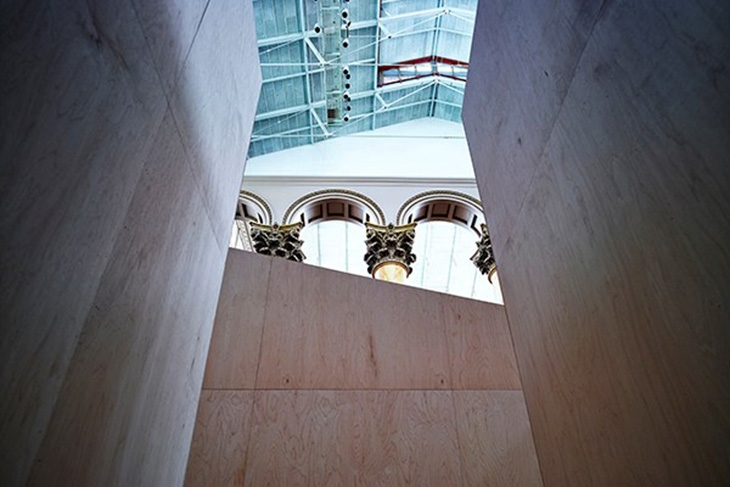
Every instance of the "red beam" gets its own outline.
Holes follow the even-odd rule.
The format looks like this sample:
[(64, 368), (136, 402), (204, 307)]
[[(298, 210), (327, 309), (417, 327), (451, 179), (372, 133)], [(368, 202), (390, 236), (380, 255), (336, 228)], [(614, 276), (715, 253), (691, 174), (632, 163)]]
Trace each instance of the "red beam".
[[(396, 64), (380, 66), (378, 68), (378, 86), (385, 86), (430, 76), (440, 76), (462, 81), (466, 79), (456, 76), (439, 73), (436, 65), (441, 64), (468, 69), (468, 62), (461, 61), (438, 56), (430, 56), (402, 61)], [(425, 65), (427, 64), (431, 66), (429, 74), (417, 74), (413, 76), (400, 77), (400, 69), (415, 66)], [(384, 81), (385, 73), (391, 71), (398, 74), (398, 79), (391, 81)]]

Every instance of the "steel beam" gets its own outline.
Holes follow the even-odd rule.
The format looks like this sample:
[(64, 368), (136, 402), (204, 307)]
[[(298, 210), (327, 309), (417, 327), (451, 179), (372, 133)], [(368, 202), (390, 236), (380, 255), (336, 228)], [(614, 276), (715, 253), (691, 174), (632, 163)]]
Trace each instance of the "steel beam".
[[(327, 64), (327, 62), (319, 51), (310, 39), (311, 38), (305, 38), (304, 41), (309, 48), (318, 60), (319, 61), (321, 66), (323, 66)], [(306, 61), (306, 56), (305, 59)]]
[(283, 116), (296, 114), (305, 112), (312, 108), (326, 107), (326, 103), (323, 99), (322, 101), (313, 102), (309, 104), (295, 106), (258, 114), (255, 118), (255, 122)]
[(313, 117), (322, 131), (324, 136), (329, 137), (332, 135), (327, 128), (327, 127), (323, 122), (319, 116), (314, 109), (310, 109), (312, 117)]
[(281, 132), (270, 134), (260, 135), (252, 134), (251, 139), (252, 142), (260, 141), (275, 138), (311, 138), (311, 133), (304, 133), (300, 135), (293, 135), (298, 132), (302, 132), (309, 129), (311, 127), (301, 127), (299, 128), (293, 129)]
[[(443, 16), (439, 16), (436, 20), (436, 23), (432, 39), (431, 51), (434, 56), (438, 56), (439, 31), (442, 23)], [(439, 85), (437, 81), (433, 89), (432, 103), (429, 110), (430, 116), (434, 116), (435, 110), (435, 100), (438, 93)], [(443, 8), (444, 0), (438, 0), (438, 6)]]
[[(310, 137), (310, 143), (314, 144), (314, 134), (311, 111), (312, 98), (310, 84), (310, 72), (308, 64), (305, 68), (305, 77), (304, 81), (305, 85), (305, 101), (308, 106), (310, 106), (309, 127)], [(301, 45), (302, 60), (306, 62), (308, 61), (307, 50), (307, 46), (309, 46), (317, 56), (318, 52), (308, 37), (304, 36)], [(298, 5), (300, 30), (306, 33), (307, 29), (306, 22), (304, 0), (299, 0)]]
[(263, 84), (277, 82), (304, 76), (308, 74), (316, 74), (321, 73), (325, 70), (321, 69), (317, 69), (309, 72), (305, 71), (298, 72), (286, 75), (263, 79), (262, 82)]
[(375, 59), (373, 73), (373, 90), (374, 94), (371, 106), (372, 108), (371, 130), (376, 130), (376, 99), (382, 103), (384, 107), (386, 104), (382, 97), (377, 91), (378, 85), (378, 76), (379, 74), (378, 67), (380, 55), (380, 51), (381, 33), (385, 33), (389, 37), (392, 35), (389, 30), (385, 29), (381, 21), (382, 0), (378, 0), (376, 7), (377, 11), (376, 16), (376, 21), (377, 27), (376, 32), (375, 55)]

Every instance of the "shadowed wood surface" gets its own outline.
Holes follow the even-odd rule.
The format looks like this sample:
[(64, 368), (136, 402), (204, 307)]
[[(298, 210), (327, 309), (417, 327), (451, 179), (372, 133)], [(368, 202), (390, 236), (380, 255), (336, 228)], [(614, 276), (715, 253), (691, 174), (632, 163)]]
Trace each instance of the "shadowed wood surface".
[[(521, 132), (505, 133), (505, 115), (493, 108), (508, 99), (511, 112), (542, 113), (555, 108), (553, 100), (511, 97), (514, 87), (551, 83), (541, 70), (553, 77), (554, 72), (537, 62), (529, 64), (533, 77), (512, 76), (501, 85), (472, 80), (494, 80), (522, 69), (524, 44), (507, 36), (497, 59), (488, 43), (475, 42), (479, 37), (551, 32), (552, 20), (531, 8), (521, 8), (523, 15), (503, 17), (520, 2), (491, 2), (480, 5), (464, 112), (465, 125), (483, 196), (498, 188), (513, 191), (513, 176), (502, 154), (508, 151), (526, 159), (519, 167), (535, 168), (520, 175), (529, 184), (508, 203), (510, 216), (485, 202), (485, 211), (494, 239), (505, 301), (542, 472), (547, 486), (730, 485), (730, 307), (730, 137), (730, 76), (727, 69), (730, 40), (730, 4), (723, 0), (646, 2), (605, 1), (591, 31), (577, 51), (563, 51), (561, 43), (548, 38), (544, 48), (576, 67), (564, 80), (566, 94), (552, 120), (534, 116), (535, 133), (548, 134), (534, 152), (525, 153)], [(562, 2), (572, 16), (580, 16), (581, 5)]]
[[(175, 171), (185, 154), (168, 111), (145, 169), (145, 175), (133, 197), (124, 226), (118, 237), (77, 346), (31, 475), (29, 485), (53, 485), (60, 479), (67, 485), (162, 484), (183, 479), (185, 462), (176, 448), (165, 448), (156, 438), (164, 438), (171, 444), (185, 444), (191, 440), (198, 393), (190, 385), (202, 383), (205, 353), (215, 312), (215, 299), (220, 287), (216, 278), (222, 271), (221, 255), (191, 172), (187, 166)], [(184, 211), (189, 225), (183, 234), (169, 214), (175, 211)], [(120, 456), (120, 438), (124, 438), (122, 445), (133, 445)], [(167, 290), (170, 282), (176, 282), (175, 290)], [(192, 242), (201, 242), (205, 252)]]
[(229, 233), (261, 82), (251, 0), (151, 0), (137, 1), (9, 0), (0, 6), (0, 209), (0, 391), (0, 485), (151, 486), (182, 484), (226, 254)]
[(461, 460), (464, 476), (464, 486), (498, 485), (515, 487), (541, 485), (540, 472), (522, 391), (453, 391), (457, 425), (461, 449)]
[(565, 0), (538, 3), (531, 0), (492, 0), (486, 8), (480, 4), (477, 10), (478, 26), (474, 31), (469, 69), (469, 80), (463, 104), (463, 120), (475, 173), (490, 230), (490, 234), (498, 264), (510, 231), (539, 163), (538, 159), (550, 135), (552, 124), (560, 112), (563, 100), (570, 86), (572, 76), (588, 37), (601, 9), (602, 1), (580, 2)]
[[(0, 361), (0, 485), (25, 485), (94, 297), (166, 109), (164, 95), (131, 4), (97, 3), (93, 5), (65, 1), (29, 3), (3, 2), (0, 18), (1, 108), (0, 113), (0, 206), (3, 210), (0, 220)], [(115, 50), (129, 56), (124, 64), (106, 44), (97, 46), (98, 29), (115, 39)]]

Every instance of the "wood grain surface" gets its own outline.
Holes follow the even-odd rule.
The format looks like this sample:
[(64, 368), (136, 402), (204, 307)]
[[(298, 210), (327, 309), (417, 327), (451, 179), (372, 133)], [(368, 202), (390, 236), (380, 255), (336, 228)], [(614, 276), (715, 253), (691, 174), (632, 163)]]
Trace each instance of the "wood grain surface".
[(461, 485), (461, 472), (452, 398), (448, 391), (256, 391), (246, 482), (247, 486), (272, 485), (303, 486), (392, 485), (444, 486)]
[(256, 388), (351, 389), (382, 388), (417, 389), (444, 389), (450, 386), (447, 349), (440, 305), (434, 294), (333, 271), (277, 259), (272, 262), (269, 296), (261, 348), (261, 359)]
[(442, 318), (446, 332), (452, 381), (452, 389), (522, 389), (504, 307), (468, 299), (439, 295), (438, 299), (442, 310)]
[[(230, 250), (220, 302), (205, 384), (224, 389), (250, 388), (252, 371), (260, 370), (254, 391), (204, 390), (185, 485), (373, 486), (541, 485), (528, 421), (504, 310), (501, 306), (406, 287), (240, 251)], [(233, 395), (254, 393), (253, 413), (246, 407), (230, 406)], [(259, 356), (256, 347), (242, 342), (257, 343), (263, 327), (259, 365), (244, 356)], [(453, 395), (451, 388), (518, 390), (465, 390)]]
[(253, 391), (204, 391), (201, 395), (200, 404), (196, 420), (196, 425), (189, 457), (185, 482), (185, 487), (234, 486), (244, 486), (246, 456), (249, 444), (250, 420), (254, 397)]
[(394, 485), (471, 486), (491, 485), (525, 487), (542, 485), (529, 423), (521, 391), (268, 391), (203, 391), (185, 486), (257, 486), (261, 485), (306, 486)]
[[(482, 302), (371, 280), (329, 270), (233, 250), (229, 256), (203, 387), (216, 389), (316, 389), (521, 389), (515, 358), (503, 307)], [(258, 369), (258, 379), (254, 385), (254, 375)]]
[[(569, 85), (553, 121), (524, 116), (540, 125), (534, 132), (549, 135), (535, 153), (525, 154), (518, 138), (531, 136), (519, 131), (507, 135), (504, 114), (493, 111), (494, 103), (506, 96), (512, 113), (541, 113), (554, 107), (552, 100), (515, 99), (509, 96), (515, 81), (493, 91), (479, 83), (467, 86), (464, 122), (474, 157), (482, 194), (495, 198), (494, 187), (513, 191), (513, 180), (501, 156), (505, 151), (524, 156), (534, 172), (521, 175), (529, 182), (522, 199), (509, 200), (513, 221), (501, 217), (503, 211), (484, 205), (494, 239), (505, 301), (545, 485), (553, 486), (730, 485), (730, 309), (727, 304), (730, 288), (730, 80), (725, 69), (730, 38), (730, 6), (726, 1), (641, 3), (622, 0), (604, 3), (572, 73), (560, 81)], [(475, 38), (500, 35), (493, 27), (520, 34), (551, 32), (551, 19), (525, 7), (523, 16), (499, 17), (519, 5), (501, 6), (499, 2), (480, 5)], [(522, 69), (524, 44), (515, 39), (505, 43), (497, 65), (493, 47), (475, 40), (469, 82)], [(553, 80), (554, 72), (534, 61), (524, 83)], [(573, 51), (563, 51), (560, 42), (547, 43), (553, 54), (573, 63)], [(584, 4), (558, 2), (576, 14)]]
[(529, 421), (522, 391), (454, 391), (453, 393), (465, 486), (499, 486), (522, 487), (543, 486)]
[(203, 386), (204, 389), (253, 389), (255, 385), (266, 305), (271, 259), (260, 255), (258, 259), (249, 259), (250, 253), (241, 251), (229, 250), (213, 331)]

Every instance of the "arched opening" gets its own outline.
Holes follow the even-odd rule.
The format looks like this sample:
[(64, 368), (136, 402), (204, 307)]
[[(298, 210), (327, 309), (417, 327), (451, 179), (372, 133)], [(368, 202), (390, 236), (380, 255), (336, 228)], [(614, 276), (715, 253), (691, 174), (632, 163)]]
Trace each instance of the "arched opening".
[(418, 194), (408, 199), (400, 208), (397, 215), (398, 224), (418, 223), (413, 250), (417, 257), (412, 273), (406, 284), (437, 291), (495, 303), (504, 304), (497, 274), (493, 274), (491, 282), (488, 276), (481, 273), (471, 260), (477, 248), (477, 242), (481, 236), (481, 228), (485, 221), (480, 201), (469, 195), (454, 191), (440, 191), (436, 190)]
[(470, 259), (475, 250), (478, 237), (464, 226), (448, 221), (426, 221), (418, 224), (413, 250), (417, 257), (416, 262), (412, 265), (413, 271), (406, 283), (408, 285), (494, 303), (504, 304), (498, 279), (495, 275), (491, 283), (486, 275), (483, 275)]
[(368, 276), (367, 267), (364, 261), (364, 256), (366, 251), (364, 226), (354, 222), (342, 219), (332, 219), (328, 220), (320, 220), (305, 226), (299, 235), (303, 241), (302, 249), (306, 257), (306, 263), (331, 269), (363, 276)]
[(485, 222), (480, 202), (474, 198), (466, 194), (453, 191), (428, 191), (409, 198), (400, 208), (397, 215), (397, 225), (412, 223), (423, 223), (431, 221), (448, 221), (464, 227), (474, 232), (477, 236), (481, 235), (480, 225)]
[(233, 248), (241, 250), (253, 250), (248, 223), (253, 222), (268, 225), (272, 224), (273, 220), (273, 213), (269, 204), (262, 198), (255, 194), (248, 191), (243, 190), (239, 193), (234, 220), (232, 227), (229, 243), (229, 248)]
[(385, 216), (381, 208), (372, 200), (366, 196), (355, 191), (336, 189), (330, 189), (315, 192), (305, 195), (298, 199), (286, 210), (283, 220), (284, 224), (300, 222), (306, 226), (312, 223), (331, 220), (343, 220), (362, 225), (367, 222), (380, 224), (384, 224)]
[(375, 202), (366, 196), (351, 190), (331, 189), (310, 193), (298, 199), (286, 211), (283, 219), (285, 224), (301, 222), (304, 226), (299, 236), (303, 242), (302, 250), (306, 256), (306, 263), (344, 272), (367, 276), (367, 267), (364, 261), (366, 249), (364, 223), (371, 222), (382, 224), (385, 218), (383, 212)]

